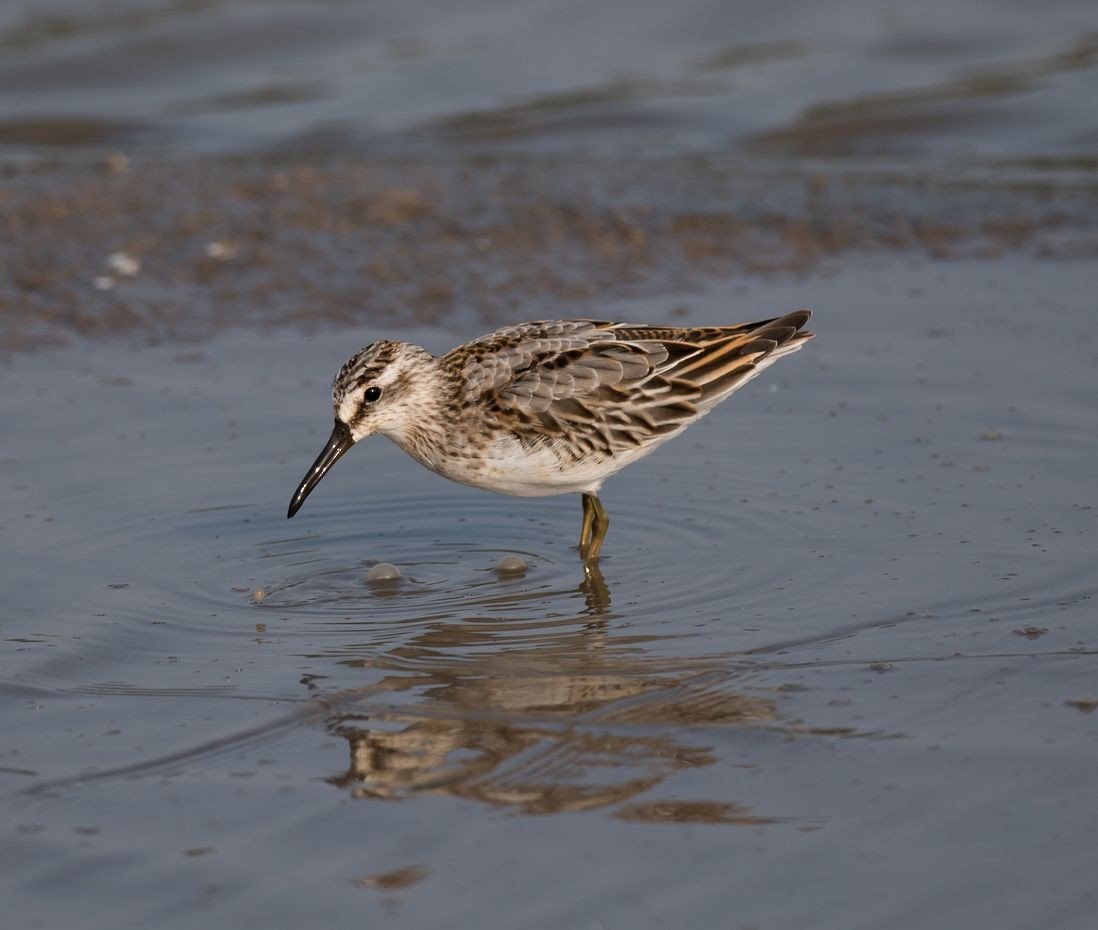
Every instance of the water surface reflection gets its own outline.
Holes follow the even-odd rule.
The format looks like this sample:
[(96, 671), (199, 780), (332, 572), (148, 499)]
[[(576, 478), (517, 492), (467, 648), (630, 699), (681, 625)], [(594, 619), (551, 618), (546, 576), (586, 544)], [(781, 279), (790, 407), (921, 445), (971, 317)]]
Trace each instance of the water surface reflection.
[[(604, 808), (638, 797), (676, 772), (717, 762), (713, 748), (694, 727), (739, 726), (779, 720), (774, 700), (734, 690), (744, 672), (698, 663), (661, 663), (645, 652), (642, 639), (616, 630), (609, 588), (598, 565), (587, 565), (577, 589), (585, 607), (571, 616), (510, 618), (506, 630), (494, 622), (434, 624), (410, 638), (398, 652), (374, 660), (352, 659), (351, 663), (380, 665), (398, 673), (385, 680), (393, 691), (414, 690), (421, 699), (410, 708), (370, 711), (342, 710), (327, 717), (327, 730), (347, 741), (350, 758), (346, 771), (327, 780), (358, 798), (402, 799), (426, 792), (442, 793), (539, 814)], [(767, 820), (723, 799), (699, 802), (634, 804), (620, 814), (632, 820), (671, 820), (760, 823)], [(527, 635), (527, 646), (510, 643), (516, 622)], [(471, 654), (466, 651), (473, 642), (481, 649)]]

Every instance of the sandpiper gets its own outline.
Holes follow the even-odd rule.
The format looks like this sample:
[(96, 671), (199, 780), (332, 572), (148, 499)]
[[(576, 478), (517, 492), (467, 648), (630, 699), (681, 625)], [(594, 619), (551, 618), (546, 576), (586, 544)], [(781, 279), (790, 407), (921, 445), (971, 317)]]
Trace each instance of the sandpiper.
[(291, 498), (287, 516), (292, 518), (325, 474), (356, 442), (380, 432), (431, 471), (463, 484), (516, 496), (582, 493), (583, 511), (579, 549), (584, 560), (597, 560), (610, 521), (597, 493), (607, 478), (672, 439), (770, 364), (799, 349), (813, 335), (803, 330), (811, 311), (799, 310), (774, 319), (723, 326), (684, 328), (578, 319), (530, 322), (501, 329), (436, 357), (421, 347), (393, 340), (379, 340), (356, 353), (338, 372), (332, 387), (335, 422), (331, 437)]

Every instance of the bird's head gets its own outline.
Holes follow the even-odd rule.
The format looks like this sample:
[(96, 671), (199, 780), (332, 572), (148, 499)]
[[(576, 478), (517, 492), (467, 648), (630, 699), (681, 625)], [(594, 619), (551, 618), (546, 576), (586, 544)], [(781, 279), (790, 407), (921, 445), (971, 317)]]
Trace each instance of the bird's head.
[(344, 364), (333, 381), (332, 396), (335, 424), (329, 440), (293, 495), (287, 517), (292, 517), (331, 467), (357, 442), (375, 433), (386, 435), (399, 442), (416, 421), (416, 412), (425, 402), (435, 359), (427, 350), (400, 341), (380, 340), (361, 350)]

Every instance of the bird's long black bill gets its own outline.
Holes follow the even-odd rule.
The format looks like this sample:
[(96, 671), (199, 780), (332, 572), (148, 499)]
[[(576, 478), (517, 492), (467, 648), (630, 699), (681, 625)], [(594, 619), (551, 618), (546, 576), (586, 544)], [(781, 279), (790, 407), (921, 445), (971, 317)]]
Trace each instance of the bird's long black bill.
[(333, 431), (324, 448), (313, 464), (295, 492), (289, 505), (287, 517), (292, 518), (301, 507), (307, 497), (330, 469), (354, 444), (349, 427), (337, 419)]

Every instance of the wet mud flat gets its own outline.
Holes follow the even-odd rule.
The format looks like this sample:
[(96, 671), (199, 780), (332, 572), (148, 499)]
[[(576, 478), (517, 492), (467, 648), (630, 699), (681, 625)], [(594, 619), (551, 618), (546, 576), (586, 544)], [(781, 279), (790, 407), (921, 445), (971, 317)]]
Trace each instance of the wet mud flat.
[(326, 324), (443, 325), (458, 333), (467, 320), (486, 328), (517, 320), (562, 315), (600, 317), (608, 299), (663, 296), (658, 316), (686, 312), (692, 295), (716, 281), (763, 281), (768, 277), (827, 273), (852, 256), (906, 255), (940, 259), (1032, 255), (1070, 260), (1095, 260), (1098, 246), (1094, 223), (1098, 190), (1089, 175), (1017, 166), (976, 175), (962, 163), (949, 170), (834, 162), (813, 170), (735, 158), (684, 156), (633, 159), (515, 155), (455, 158), (309, 158), (160, 160), (112, 153), (101, 158), (5, 166), (0, 183), (0, 348), (15, 351), (87, 337), (135, 336), (138, 340), (196, 340), (232, 327), (315, 329)]
[[(200, 920), (294, 928), (308, 921), (396, 926), (1087, 927), (1096, 905), (1090, 854), (1098, 818), (1094, 552), (1097, 547), (1093, 188), (1033, 171), (985, 178), (836, 168), (805, 172), (716, 159), (471, 159), (458, 162), (370, 159), (163, 162), (137, 159), (9, 167), (3, 184), (0, 524), (4, 605), (0, 715), (4, 901), (23, 927), (192, 927)], [(558, 314), (707, 323), (763, 317), (810, 305), (819, 337), (660, 452), (606, 483), (612, 524), (598, 572), (584, 569), (575, 552), (578, 499), (517, 500), (461, 488), (420, 470), (381, 438), (351, 452), (289, 525), (284, 505), (329, 428), (328, 379), (352, 350), (384, 334), (442, 349), (506, 321)], [(370, 585), (367, 572), (382, 560), (401, 567), (400, 582)], [(521, 555), (524, 573), (495, 571), (505, 554)]]

